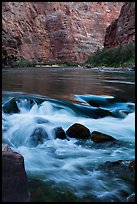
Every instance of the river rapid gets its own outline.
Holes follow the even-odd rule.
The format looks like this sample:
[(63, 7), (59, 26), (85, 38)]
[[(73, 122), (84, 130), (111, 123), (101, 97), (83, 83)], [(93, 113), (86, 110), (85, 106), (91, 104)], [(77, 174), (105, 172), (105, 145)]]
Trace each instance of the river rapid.
[[(31, 195), (30, 202), (40, 202), (124, 202), (128, 196), (135, 191), (135, 176), (132, 171), (126, 172), (127, 160), (135, 160), (135, 93), (134, 84), (135, 86), (134, 72), (130, 71), (106, 71), (100, 72), (87, 69), (61, 68), (39, 68), (22, 69), (15, 68), (11, 69), (3, 69), (2, 74), (2, 142), (10, 145), (12, 149), (20, 153), (24, 156), (25, 168), (28, 176), (29, 186)], [(55, 137), (55, 128), (60, 127), (66, 132), (69, 127), (75, 123), (79, 123), (87, 127), (91, 134), (94, 130), (114, 137), (119, 142), (95, 143), (90, 139), (79, 139), (67, 137), (63, 140)], [(119, 167), (119, 170), (115, 171), (111, 168), (99, 168), (108, 161), (113, 162), (124, 159), (123, 168)], [(42, 129), (46, 135), (42, 141), (33, 140), (32, 136), (36, 129)]]

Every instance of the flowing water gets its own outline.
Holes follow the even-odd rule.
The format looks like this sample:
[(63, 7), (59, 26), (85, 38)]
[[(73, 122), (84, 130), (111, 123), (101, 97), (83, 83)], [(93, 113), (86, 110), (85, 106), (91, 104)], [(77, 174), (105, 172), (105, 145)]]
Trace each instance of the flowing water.
[[(134, 72), (130, 71), (94, 71), (89, 69), (71, 68), (22, 68), (2, 69), (2, 105), (3, 109), (2, 114), (2, 142), (8, 144), (16, 151), (24, 155), (25, 167), (28, 176), (31, 195), (30, 201), (49, 202), (119, 202), (126, 201), (127, 196), (135, 191), (135, 182), (134, 173), (130, 172), (126, 173), (126, 168), (124, 167), (117, 172), (109, 169), (105, 169), (98, 168), (107, 161), (130, 160), (135, 160), (135, 85)], [(79, 123), (89, 128), (90, 132), (97, 131), (107, 134), (117, 139), (118, 143), (106, 143), (98, 144), (93, 142), (90, 138), (85, 140), (67, 137), (63, 140), (55, 137), (55, 133), (54, 128), (61, 127), (65, 132), (73, 123)], [(37, 129), (42, 129), (46, 136), (40, 142), (32, 137)]]

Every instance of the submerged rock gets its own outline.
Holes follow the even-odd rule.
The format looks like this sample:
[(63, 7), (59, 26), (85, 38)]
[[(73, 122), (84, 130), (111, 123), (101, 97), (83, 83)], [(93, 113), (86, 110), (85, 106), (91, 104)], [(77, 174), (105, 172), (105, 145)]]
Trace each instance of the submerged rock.
[(45, 100), (46, 99), (39, 97), (27, 96), (23, 97), (25, 96), (21, 96), (16, 98), (17, 101), (21, 101), (26, 100), (30, 103), (31, 107), (35, 104), (39, 105), (43, 103)]
[(67, 139), (66, 136), (66, 135), (63, 129), (61, 128), (63, 127), (57, 127), (53, 129), (55, 133), (55, 138), (63, 139)]
[(48, 135), (44, 129), (40, 127), (39, 127), (37, 128), (36, 128), (30, 137), (29, 145), (30, 144), (32, 146), (37, 146), (38, 144), (42, 144), (46, 138), (47, 139), (48, 139)]
[(135, 171), (135, 160), (120, 160), (116, 161), (112, 161), (114, 162), (108, 161), (98, 167), (98, 170), (102, 170), (116, 173), (120, 174), (124, 176), (125, 174), (127, 177), (127, 173), (129, 176), (129, 173), (134, 173)]
[(135, 193), (132, 194), (127, 197), (127, 202), (135, 202)]
[(14, 98), (13, 98), (4, 104), (2, 110), (3, 108), (4, 113), (8, 113), (8, 114), (12, 113), (16, 113), (20, 112), (20, 111), (16, 103), (16, 99)]
[(66, 132), (68, 136), (72, 138), (87, 139), (90, 137), (90, 130), (88, 128), (81, 124), (77, 123), (74, 124), (68, 128), (68, 130)]
[(97, 131), (93, 131), (91, 135), (91, 140), (96, 143), (100, 143), (112, 141), (116, 141), (116, 139), (111, 136), (107, 135), (108, 134), (101, 133)]
[(3, 146), (2, 147), (2, 202), (28, 202), (30, 198), (30, 193), (29, 193), (27, 176), (24, 165), (24, 160), (23, 156), (18, 153), (13, 151), (9, 146), (5, 145)]

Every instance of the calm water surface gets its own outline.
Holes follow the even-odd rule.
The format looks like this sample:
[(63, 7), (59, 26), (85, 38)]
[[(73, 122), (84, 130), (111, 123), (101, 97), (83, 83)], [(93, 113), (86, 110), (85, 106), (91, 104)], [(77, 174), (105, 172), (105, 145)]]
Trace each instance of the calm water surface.
[(52, 98), (56, 98), (69, 100), (73, 100), (75, 94), (81, 94), (109, 95), (116, 96), (122, 99), (129, 100), (133, 102), (135, 97), (134, 86), (135, 79), (134, 76), (134, 72), (127, 71), (123, 72), (110, 71), (108, 72), (101, 72), (93, 71), (89, 69), (67, 68), (37, 68), (19, 69), (13, 68), (11, 69), (3, 69), (2, 74), (2, 90), (4, 91), (23, 92), (44, 95), (42, 96), (47, 96)]
[[(109, 170), (100, 170), (99, 167), (108, 161), (131, 160), (135, 159), (135, 76), (133, 71), (94, 71), (90, 69), (68, 68), (10, 68), (2, 70), (2, 105), (3, 109), (2, 116), (2, 142), (8, 144), (16, 151), (22, 154), (24, 157), (26, 171), (28, 175), (31, 197), (30, 201), (35, 202), (96, 202), (124, 202), (129, 195), (135, 191), (135, 179), (133, 171), (123, 173), (123, 169), (115, 172)], [(55, 137), (54, 127), (62, 127), (65, 132), (73, 123), (79, 123), (84, 125), (89, 128), (90, 132), (97, 131), (110, 135), (117, 139), (118, 143), (97, 144), (93, 143), (91, 139), (83, 140), (72, 138), (62, 140)], [(31, 141), (35, 131), (38, 128), (46, 132), (47, 138), (41, 143), (36, 144), (35, 141)], [(18, 111), (17, 113), (13, 104), (17, 105)], [(9, 108), (7, 112), (5, 110), (7, 103)]]

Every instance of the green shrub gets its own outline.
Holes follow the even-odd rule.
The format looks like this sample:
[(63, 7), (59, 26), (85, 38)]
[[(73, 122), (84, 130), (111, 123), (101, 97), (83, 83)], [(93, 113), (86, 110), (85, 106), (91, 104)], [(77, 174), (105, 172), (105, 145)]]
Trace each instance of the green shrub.
[(67, 66), (76, 66), (79, 64), (76, 62), (60, 61), (56, 62), (54, 61), (44, 61), (39, 64), (43, 65), (47, 65), (51, 66), (57, 64), (55, 65), (64, 66), (66, 67)]
[(35, 67), (37, 63), (35, 62), (37, 61), (32, 60), (34, 61), (28, 61), (24, 59), (20, 59), (16, 62), (15, 66), (18, 67)]
[(97, 66), (108, 66), (112, 67), (121, 66), (127, 66), (135, 63), (135, 47), (133, 43), (128, 43), (130, 44), (121, 45), (115, 48), (105, 48), (102, 50), (101, 50), (98, 48), (96, 52), (92, 55), (94, 56), (89, 57), (85, 63), (85, 65), (89, 65), (94, 67)]

